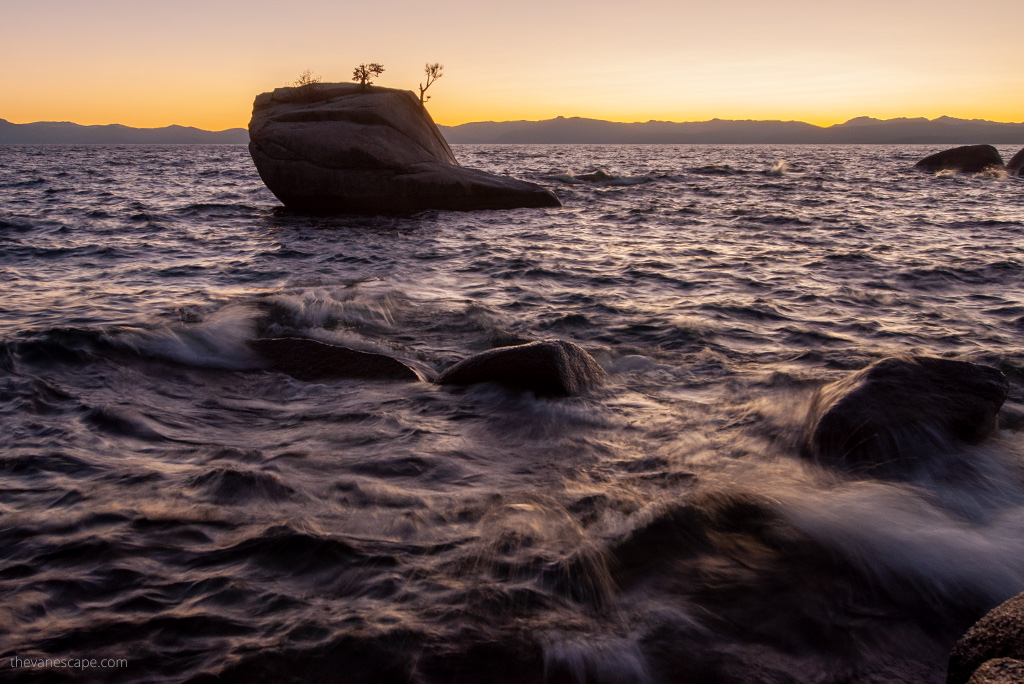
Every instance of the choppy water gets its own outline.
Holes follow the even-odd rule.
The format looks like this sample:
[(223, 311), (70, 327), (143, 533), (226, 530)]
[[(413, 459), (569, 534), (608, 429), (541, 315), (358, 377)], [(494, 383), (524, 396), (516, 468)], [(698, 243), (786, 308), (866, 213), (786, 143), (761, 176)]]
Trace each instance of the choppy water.
[[(368, 218), (302, 217), (283, 210), (261, 183), (243, 146), (90, 147), (0, 147), (0, 668), (11, 658), (127, 658), (127, 668), (46, 671), (52, 681), (215, 681), (320, 682), (942, 682), (951, 643), (986, 609), (1024, 589), (1024, 438), (1012, 428), (946, 462), (882, 480), (813, 466), (798, 454), (807, 400), (814, 388), (895, 352), (923, 353), (989, 363), (1011, 379), (1010, 409), (1024, 405), (1024, 181), (1011, 178), (921, 174), (910, 168), (930, 147), (458, 146), (455, 153), (467, 164), (542, 182), (560, 195), (564, 209)], [(428, 384), (355, 381), (304, 382), (266, 370), (244, 342), (256, 336), (293, 334), (389, 353), (436, 369), (495, 345), (545, 338), (571, 339), (589, 350), (610, 374), (607, 383), (580, 398), (547, 400), (485, 386), (455, 392)], [(38, 682), (40, 670), (8, 669), (2, 676)], [(599, 168), (615, 177), (578, 180)]]

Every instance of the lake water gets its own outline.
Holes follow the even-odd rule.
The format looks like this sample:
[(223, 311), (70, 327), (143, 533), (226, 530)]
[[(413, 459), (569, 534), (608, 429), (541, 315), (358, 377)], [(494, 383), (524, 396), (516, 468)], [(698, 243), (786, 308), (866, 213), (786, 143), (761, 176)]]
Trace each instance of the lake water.
[[(429, 212), (409, 217), (309, 217), (288, 213), (263, 186), (244, 146), (0, 146), (0, 664), (15, 681), (40, 681), (40, 668), (9, 668), (8, 659), (126, 659), (127, 666), (87, 669), (50, 666), (46, 681), (485, 682), (608, 684), (679, 682), (944, 682), (948, 650), (974, 619), (1024, 588), (1024, 437), (1010, 427), (941, 461), (878, 478), (817, 465), (800, 456), (808, 401), (816, 388), (894, 353), (928, 354), (994, 365), (1010, 378), (1009, 410), (1024, 410), (1024, 179), (916, 173), (912, 165), (936, 146), (473, 146), (454, 146), (462, 163), (542, 183), (562, 199), (562, 209), (467, 213)], [(554, 337), (584, 346), (609, 373), (606, 382), (578, 397), (556, 400), (484, 385), (454, 391), (431, 384), (357, 380), (303, 381), (270, 370), (245, 342), (266, 337), (301, 336), (404, 358), (430, 372), (495, 346)], [(598, 168), (613, 176), (601, 182), (576, 179)]]

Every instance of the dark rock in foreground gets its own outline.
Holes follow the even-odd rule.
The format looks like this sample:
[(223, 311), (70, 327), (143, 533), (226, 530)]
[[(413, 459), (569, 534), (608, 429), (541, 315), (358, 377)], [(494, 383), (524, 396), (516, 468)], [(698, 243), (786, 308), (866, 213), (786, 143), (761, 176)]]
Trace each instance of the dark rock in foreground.
[(264, 338), (249, 341), (249, 345), (269, 362), (273, 369), (305, 381), (312, 381), (334, 378), (344, 378), (382, 380), (417, 381), (421, 379), (417, 372), (400, 361), (384, 354), (354, 350), (349, 348), (302, 338)]
[(257, 96), (249, 126), (251, 155), (264, 183), (286, 206), (301, 211), (377, 213), (406, 213), (429, 209), (464, 210), (562, 206), (554, 194), (539, 185), (460, 166), (429, 114), (412, 92), (378, 87), (361, 88), (358, 84), (318, 84), (299, 88), (283, 88)]
[(1020, 176), (1024, 175), (1024, 147), (1018, 152), (1016, 153), (1006, 165), (1006, 169), (1010, 174)]
[(997, 414), (1008, 393), (1009, 385), (1003, 373), (996, 368), (965, 362), (929, 357), (895, 357), (882, 360), (844, 379), (821, 388), (815, 398), (809, 416), (809, 451), (817, 460), (863, 468), (904, 464), (925, 453), (947, 450), (959, 442), (976, 443), (988, 436), (997, 426)]
[(965, 173), (977, 173), (991, 167), (1000, 168), (1004, 167), (1003, 161), (997, 149), (990, 145), (973, 145), (959, 147), (943, 151), (926, 157), (915, 164), (915, 168), (930, 171), (937, 171), (948, 170)]
[(1024, 680), (1024, 661), (1010, 658), (1000, 658), (988, 661), (975, 671), (968, 684), (1021, 684)]
[[(948, 668), (947, 684), (966, 684), (984, 663), (998, 659), (1007, 658), (1019, 660), (1024, 659), (1024, 594), (1020, 594), (994, 608), (966, 632), (951, 652)], [(1000, 671), (1013, 671), (1014, 664), (993, 664), (992, 670), (993, 676)], [(1020, 682), (1024, 679), (1019, 678), (1005, 681)], [(1000, 679), (990, 679), (995, 682), (1004, 681)]]
[(438, 385), (469, 385), (487, 382), (492, 382), (516, 389), (532, 391), (538, 395), (559, 396), (571, 396), (579, 393), (605, 376), (603, 369), (584, 349), (568, 341), (550, 340), (489, 350), (464, 360), (446, 369), (437, 380)]

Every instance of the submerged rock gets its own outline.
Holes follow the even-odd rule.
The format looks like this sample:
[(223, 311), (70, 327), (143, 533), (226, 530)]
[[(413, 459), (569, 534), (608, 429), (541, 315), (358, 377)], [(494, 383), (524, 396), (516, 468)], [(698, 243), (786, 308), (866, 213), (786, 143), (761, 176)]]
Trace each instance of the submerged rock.
[(468, 358), (446, 369), (438, 378), (436, 382), (443, 385), (469, 385), (487, 382), (492, 382), (516, 389), (532, 391), (538, 395), (561, 396), (571, 396), (579, 393), (602, 378), (605, 374), (603, 369), (584, 349), (570, 342), (558, 340), (547, 340), (520, 345), (493, 349)]
[[(1024, 594), (1020, 594), (994, 608), (970, 628), (957, 643), (950, 655), (947, 678), (947, 684), (965, 684), (969, 681), (976, 681), (971, 675), (983, 675), (990, 678), (978, 680), (982, 682), (1020, 682), (1024, 679), (1000, 679), (995, 676), (1001, 671), (1024, 673), (1019, 661), (1024, 658)], [(987, 675), (979, 669), (985, 664), (996, 659), (1015, 659), (1012, 664), (993, 665)]]
[(972, 145), (958, 147), (933, 154), (918, 161), (914, 167), (929, 171), (938, 171), (947, 170), (965, 173), (978, 173), (992, 167), (999, 168), (1004, 168), (1003, 161), (997, 149), (990, 145)]
[(929, 357), (895, 357), (882, 360), (844, 379), (821, 388), (815, 397), (809, 416), (809, 452), (818, 460), (868, 468), (905, 463), (926, 452), (947, 449), (958, 442), (977, 443), (996, 429), (998, 412), (1008, 393), (1009, 385), (1003, 373), (996, 368), (965, 362)]
[(251, 156), (264, 183), (288, 207), (304, 211), (386, 213), (403, 213), (429, 209), (464, 210), (562, 206), (554, 194), (539, 185), (460, 166), (425, 108), (411, 91), (374, 87), (364, 88), (355, 83), (282, 88), (257, 96), (249, 126)]
[(1024, 147), (1018, 152), (1016, 153), (1006, 165), (1007, 170), (1011, 175), (1024, 176)]
[(349, 378), (412, 381), (421, 380), (417, 372), (399, 360), (383, 354), (361, 351), (304, 338), (263, 338), (250, 341), (248, 345), (268, 361), (273, 369), (305, 381), (335, 378)]
[(602, 169), (598, 169), (593, 172), (575, 175), (575, 178), (579, 180), (598, 182), (605, 182), (617, 180), (619, 178)]

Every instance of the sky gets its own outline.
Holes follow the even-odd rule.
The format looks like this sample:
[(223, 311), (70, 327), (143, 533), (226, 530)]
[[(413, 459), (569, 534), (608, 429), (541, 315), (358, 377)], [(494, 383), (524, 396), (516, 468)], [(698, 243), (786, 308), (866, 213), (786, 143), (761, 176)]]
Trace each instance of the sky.
[(216, 130), (247, 125), (255, 95), (292, 83), (306, 68), (326, 81), (349, 81), (356, 64), (376, 61), (386, 67), (376, 85), (417, 90), (426, 63), (442, 62), (445, 75), (431, 87), (428, 108), (437, 123), (448, 125), (487, 120), (533, 120), (573, 115), (619, 121), (699, 121), (713, 118), (801, 120), (825, 126), (862, 115), (879, 118), (948, 116), (1024, 122), (1024, 70), (1016, 35), (1024, 23), (1022, 0), (864, 0), (840, 3), (823, 0), (644, 0), (640, 2), (525, 0), (515, 2), (378, 0), (374, 3), (330, 0), (174, 0), (0, 0), (0, 65), (0, 117), (12, 122), (59, 121), (151, 127), (178, 124)]

